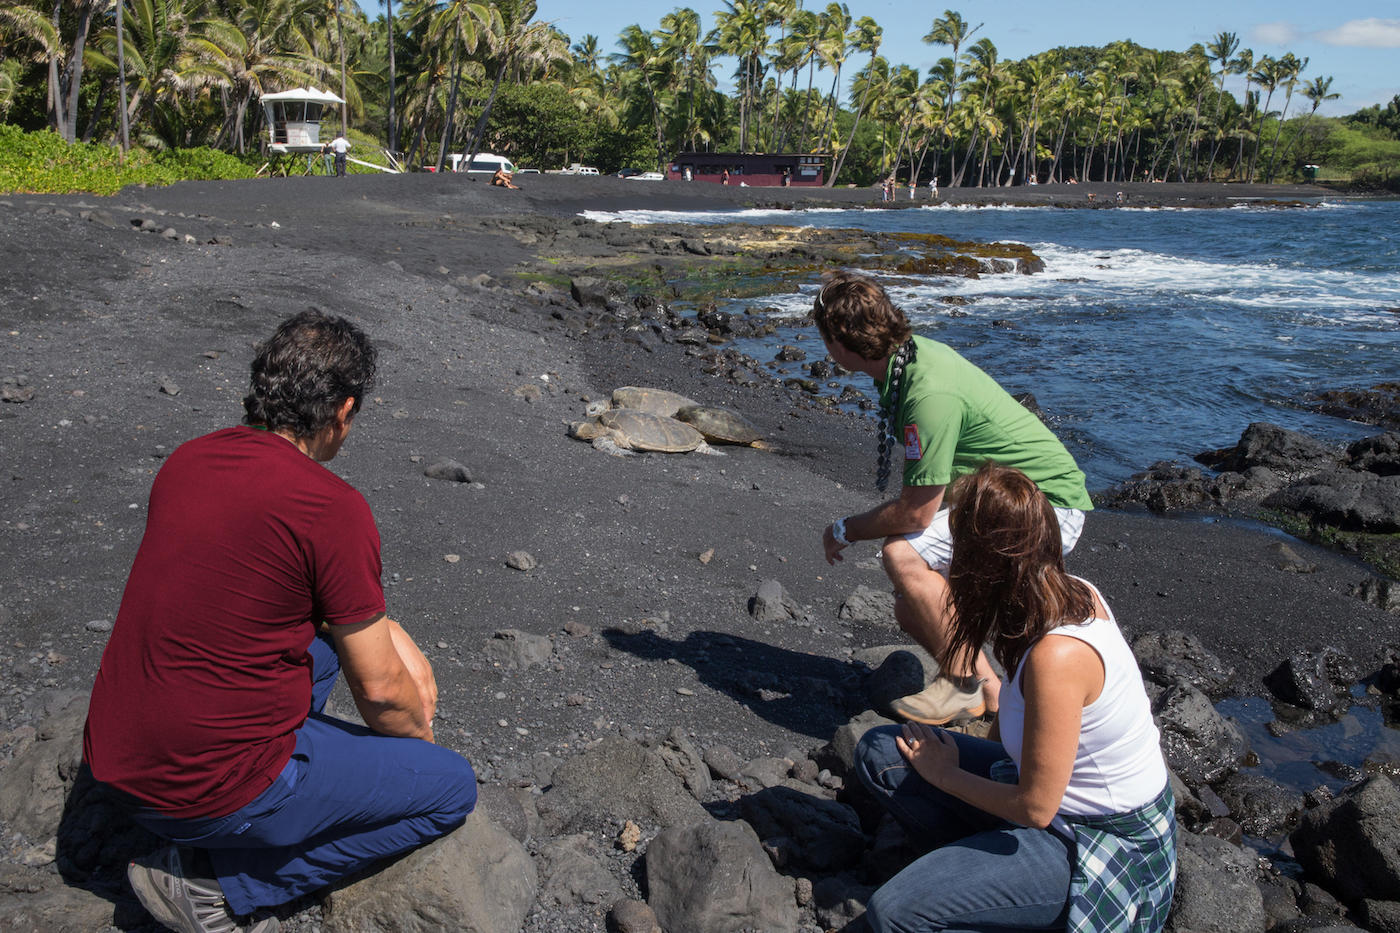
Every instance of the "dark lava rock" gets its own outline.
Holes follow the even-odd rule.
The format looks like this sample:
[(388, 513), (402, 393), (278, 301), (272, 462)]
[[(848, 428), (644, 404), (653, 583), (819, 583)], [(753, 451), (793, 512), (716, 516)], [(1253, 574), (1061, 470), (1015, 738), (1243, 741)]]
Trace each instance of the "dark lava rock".
[(1307, 514), (1316, 520), (1345, 530), (1387, 534), (1400, 532), (1400, 475), (1378, 476), (1374, 474), (1349, 470), (1334, 470), (1323, 474), (1306, 478), (1263, 499), (1264, 506)]
[(783, 933), (797, 930), (798, 917), (791, 883), (775, 872), (755, 833), (747, 823), (707, 820), (687, 826), (665, 829), (650, 844), (645, 857), (649, 902), (662, 928), (673, 933), (706, 933), (710, 931), (751, 929)]
[(1333, 800), (1303, 814), (1298, 827), (1290, 836), (1295, 855), (1307, 874), (1346, 902), (1355, 902), (1365, 898), (1381, 900), (1400, 900), (1400, 791), (1390, 777), (1376, 776), (1345, 790)]
[(1266, 925), (1263, 897), (1257, 885), (1254, 859), (1241, 849), (1219, 838), (1178, 830), (1178, 870), (1172, 915), (1173, 928), (1179, 931), (1189, 930), (1193, 933), (1262, 933)]
[(1322, 413), (1362, 423), (1400, 430), (1400, 381), (1376, 384), (1368, 389), (1341, 389), (1309, 394), (1303, 401)]
[(800, 362), (806, 360), (806, 352), (797, 347), (789, 345), (781, 345), (775, 355), (774, 359), (785, 362)]
[(1259, 773), (1238, 773), (1226, 779), (1218, 788), (1220, 796), (1230, 808), (1232, 817), (1247, 834), (1262, 838), (1269, 837), (1293, 829), (1303, 809), (1301, 796)]
[(766, 844), (784, 852), (786, 865), (799, 865), (818, 871), (832, 871), (854, 866), (860, 862), (866, 842), (856, 812), (845, 804), (809, 793), (794, 786), (794, 782), (786, 782), (745, 796), (740, 802), (744, 817), (755, 829)]
[(1281, 663), (1263, 679), (1265, 684), (1277, 698), (1295, 706), (1326, 713), (1344, 709), (1350, 704), (1349, 689), (1361, 674), (1352, 661), (1333, 648), (1324, 648), (1318, 651), (1301, 651)]
[(1347, 449), (1348, 464), (1354, 469), (1384, 476), (1400, 474), (1400, 433), (1392, 432), (1362, 439), (1352, 443)]
[(441, 458), (434, 461), (424, 468), (423, 475), (429, 478), (459, 483), (472, 483), (472, 475), (466, 466), (455, 460), (448, 458)]
[(1198, 455), (1197, 460), (1217, 470), (1243, 472), (1253, 466), (1264, 466), (1287, 474), (1298, 475), (1334, 467), (1340, 462), (1337, 454), (1327, 445), (1303, 433), (1286, 429), (1269, 423), (1259, 422), (1248, 425), (1235, 448)]
[(1176, 630), (1146, 632), (1132, 641), (1132, 649), (1144, 677), (1165, 687), (1179, 681), (1184, 681), (1212, 698), (1220, 698), (1228, 690), (1234, 671), (1206, 648), (1197, 636)]
[(1245, 737), (1234, 724), (1221, 716), (1204, 693), (1185, 683), (1178, 683), (1167, 688), (1155, 702), (1153, 711), (1161, 733), (1163, 751), (1169, 765), (1187, 784), (1194, 787), (1218, 781), (1235, 771), (1250, 749)]

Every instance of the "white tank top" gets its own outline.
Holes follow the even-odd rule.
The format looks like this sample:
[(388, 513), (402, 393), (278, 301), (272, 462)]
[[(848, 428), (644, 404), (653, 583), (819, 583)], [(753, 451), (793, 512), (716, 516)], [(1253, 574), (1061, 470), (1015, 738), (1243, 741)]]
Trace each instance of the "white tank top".
[[(1070, 636), (1085, 642), (1097, 652), (1105, 668), (1105, 683), (1098, 699), (1083, 708), (1079, 743), (1070, 779), (1058, 812), (1072, 816), (1108, 815), (1127, 812), (1149, 803), (1161, 793), (1168, 777), (1156, 728), (1136, 661), (1109, 609), (1107, 618), (1091, 618), (1083, 624), (1060, 626), (1047, 634)], [(1020, 684), (1024, 657), (1013, 679), (1001, 693), (999, 723), (1002, 742), (1019, 769), (1022, 761), (1025, 703)], [(1107, 604), (1093, 585), (1081, 580), (1093, 590), (1107, 609)]]

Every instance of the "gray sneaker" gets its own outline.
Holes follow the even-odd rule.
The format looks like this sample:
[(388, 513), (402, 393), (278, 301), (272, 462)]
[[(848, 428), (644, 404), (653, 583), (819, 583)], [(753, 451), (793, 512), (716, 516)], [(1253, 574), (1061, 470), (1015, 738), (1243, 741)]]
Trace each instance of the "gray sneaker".
[(127, 873), (131, 885), (141, 903), (156, 920), (178, 933), (278, 933), (280, 925), (275, 917), (241, 921), (232, 915), (217, 880), (189, 878), (178, 848), (172, 845), (129, 863)]
[(960, 682), (941, 675), (921, 691), (895, 700), (890, 703), (891, 710), (905, 720), (938, 726), (975, 719), (984, 715), (986, 709), (980, 679), (970, 678)]

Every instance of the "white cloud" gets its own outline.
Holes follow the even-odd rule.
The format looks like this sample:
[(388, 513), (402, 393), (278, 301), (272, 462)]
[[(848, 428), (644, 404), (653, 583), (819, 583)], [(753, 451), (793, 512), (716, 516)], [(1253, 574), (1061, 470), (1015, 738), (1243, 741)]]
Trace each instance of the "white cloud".
[(1295, 42), (1302, 35), (1299, 29), (1289, 22), (1275, 22), (1254, 25), (1251, 30), (1251, 40), (1257, 44), (1286, 46)]
[(1400, 19), (1367, 18), (1349, 21), (1336, 28), (1315, 33), (1315, 38), (1328, 45), (1350, 47), (1377, 48), (1400, 48)]

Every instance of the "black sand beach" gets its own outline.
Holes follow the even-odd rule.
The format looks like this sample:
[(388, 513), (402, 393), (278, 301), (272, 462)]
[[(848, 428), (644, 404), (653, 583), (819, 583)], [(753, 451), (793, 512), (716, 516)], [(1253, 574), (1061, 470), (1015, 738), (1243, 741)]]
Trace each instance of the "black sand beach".
[[(726, 188), (529, 175), (518, 193), (455, 177), (421, 175), (190, 183), (105, 197), (0, 197), (0, 375), (32, 390), (32, 399), (0, 407), (0, 593), (0, 762), (63, 695), (89, 689), (143, 527), (146, 493), (163, 457), (186, 439), (238, 422), (252, 348), (281, 318), (312, 305), (356, 319), (381, 347), (381, 381), (333, 468), (365, 494), (380, 525), (390, 613), (416, 637), (435, 665), (441, 694), (438, 740), (468, 755), (488, 785), (542, 788), (558, 762), (605, 736), (684, 729), (697, 745), (726, 744), (743, 758), (819, 748), (852, 713), (830, 686), (855, 677), (853, 650), (905, 641), (893, 625), (839, 620), (837, 610), (858, 585), (886, 588), (872, 544), (856, 546), (843, 566), (827, 567), (818, 542), (826, 522), (875, 502), (873, 422), (815, 407), (800, 392), (766, 383), (746, 387), (704, 372), (694, 346), (574, 326), (566, 278), (577, 265), (543, 229), (571, 228), (578, 210), (872, 203), (878, 191)], [(1099, 510), (1091, 515), (1070, 569), (1099, 584), (1129, 635), (1170, 628), (1195, 635), (1237, 671), (1232, 687), (1242, 695), (1263, 694), (1262, 677), (1292, 650), (1335, 646), (1370, 673), (1397, 639), (1397, 619), (1349, 594), (1369, 572), (1350, 558), (1287, 539), (1316, 572), (1279, 570), (1279, 534), (1257, 526)], [(659, 386), (744, 411), (771, 440), (771, 449), (728, 448), (725, 455), (608, 457), (564, 433), (589, 403), (626, 384)], [(1077, 186), (942, 192), (943, 199), (1080, 204), (1089, 190), (1100, 204), (1124, 189), (1132, 205), (1231, 204), (1239, 189), (1222, 186)], [(527, 670), (504, 670), (484, 648), (506, 628), (553, 639), (553, 658)], [(766, 579), (777, 579), (808, 615), (805, 621), (757, 624), (746, 605)], [(466, 465), (475, 483), (426, 479), (423, 466), (445, 456)], [(1247, 196), (1288, 202), (1323, 195), (1322, 189), (1278, 186), (1248, 190)], [(583, 910), (549, 919), (555, 929), (602, 929), (597, 914)], [(538, 562), (529, 572), (506, 566), (516, 550)], [(0, 860), (19, 858), (14, 837), (0, 839)]]

